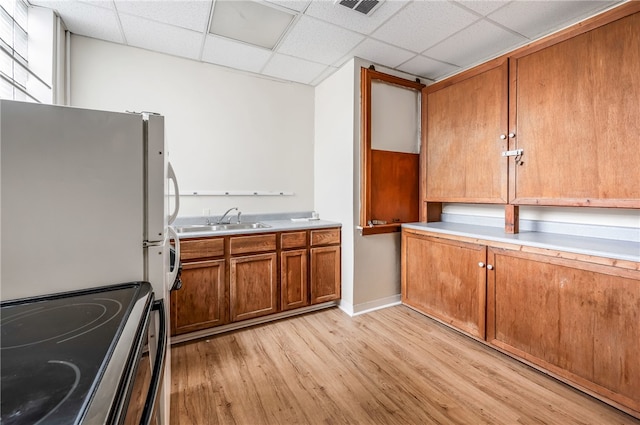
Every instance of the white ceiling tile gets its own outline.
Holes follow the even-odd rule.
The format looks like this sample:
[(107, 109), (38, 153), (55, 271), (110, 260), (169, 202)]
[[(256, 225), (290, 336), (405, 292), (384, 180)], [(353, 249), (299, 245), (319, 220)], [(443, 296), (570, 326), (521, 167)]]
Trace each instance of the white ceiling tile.
[(331, 23), (368, 35), (409, 2), (407, 1), (385, 1), (369, 16), (340, 5), (332, 1), (312, 1), (304, 15), (312, 16)]
[(328, 67), (320, 64), (280, 54), (274, 54), (270, 61), (263, 70), (263, 74), (275, 77), (298, 82), (305, 84), (309, 84), (317, 78)]
[[(154, 51), (194, 59), (199, 57), (204, 34), (185, 29), (144, 19), (130, 15), (120, 15), (120, 17), (126, 40), (129, 45), (143, 48)], [(153, 34), (150, 38), (149, 34)]]
[(478, 20), (478, 16), (451, 3), (442, 1), (416, 1), (400, 11), (372, 34), (373, 37), (415, 52), (420, 52)]
[(559, 29), (588, 16), (617, 2), (584, 0), (579, 1), (569, 0), (549, 0), (547, 1), (515, 1), (489, 15), (487, 17), (531, 39), (537, 38), (543, 34)]
[(345, 62), (353, 57), (358, 57), (379, 64), (384, 65), (388, 67), (393, 68), (415, 56), (415, 53), (387, 44), (378, 41), (373, 39), (366, 39), (354, 49), (345, 57), (343, 59), (343, 63), (339, 63), (336, 65), (340, 66)]
[(510, 0), (458, 0), (455, 2), (461, 4), (466, 7), (475, 11), (483, 16), (485, 16), (510, 3)]
[(216, 64), (247, 71), (259, 73), (272, 54), (271, 50), (261, 48), (210, 35), (206, 39), (202, 59), (203, 61)]
[(115, 0), (116, 7), (119, 12), (137, 16), (147, 19), (178, 26), (197, 31), (206, 31), (207, 29), (209, 14), (211, 9), (212, 1), (199, 0), (199, 1), (188, 0), (174, 1), (145, 1)]
[(56, 10), (67, 27), (72, 33), (113, 42), (119, 43), (123, 42), (122, 34), (115, 10), (95, 5), (93, 4), (98, 2), (86, 3), (70, 1), (31, 1), (32, 4)]
[(331, 65), (346, 54), (365, 38), (363, 36), (347, 30), (307, 16), (302, 16), (298, 22), (287, 35), (277, 50), (280, 53), (298, 57), (327, 65)]
[(480, 60), (489, 58), (495, 56), (500, 53), (505, 52), (528, 41), (527, 39), (518, 35), (512, 33), (492, 23), (482, 20), (459, 32), (435, 46), (422, 53), (424, 55), (437, 60), (457, 65), (464, 68), (479, 62)]
[(417, 56), (396, 68), (398, 70), (425, 78), (435, 80), (444, 75), (451, 74), (459, 69), (458, 67), (421, 56)]
[(297, 12), (301, 12), (305, 10), (309, 4), (311, 0), (266, 0), (267, 3), (271, 3)]

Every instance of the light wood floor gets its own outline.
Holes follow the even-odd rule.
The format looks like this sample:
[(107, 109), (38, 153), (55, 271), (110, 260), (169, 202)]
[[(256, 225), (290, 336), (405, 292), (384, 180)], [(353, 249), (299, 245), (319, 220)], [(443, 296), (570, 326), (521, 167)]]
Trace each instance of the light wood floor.
[(171, 424), (225, 424), (248, 425), (271, 424), (596, 424), (640, 424), (637, 420), (419, 314), (402, 305), (351, 318), (336, 308), (321, 311), (172, 347), (172, 366)]

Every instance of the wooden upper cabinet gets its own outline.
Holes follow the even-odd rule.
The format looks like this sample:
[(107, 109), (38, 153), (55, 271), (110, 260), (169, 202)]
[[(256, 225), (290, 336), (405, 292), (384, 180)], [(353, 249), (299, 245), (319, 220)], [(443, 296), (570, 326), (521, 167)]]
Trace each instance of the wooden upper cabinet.
[(508, 66), (506, 58), (499, 58), (445, 81), (426, 87), (423, 91), (423, 111), (426, 129), (426, 141), (423, 145), (424, 167), (423, 184), (425, 200), (432, 202), (462, 202), (507, 203), (507, 160), (500, 154), (507, 149), (508, 119)]
[[(512, 141), (511, 149), (524, 149), (522, 164), (512, 167), (510, 179), (510, 203), (524, 205), (597, 206), (640, 208), (640, 95), (640, 13), (634, 13), (603, 25), (588, 23), (590, 30), (569, 38), (570, 34), (559, 41), (537, 43), (515, 54), (511, 59), (510, 78), (510, 129), (516, 136)], [(619, 15), (630, 8), (638, 9), (636, 2), (630, 2), (621, 12), (613, 11)]]

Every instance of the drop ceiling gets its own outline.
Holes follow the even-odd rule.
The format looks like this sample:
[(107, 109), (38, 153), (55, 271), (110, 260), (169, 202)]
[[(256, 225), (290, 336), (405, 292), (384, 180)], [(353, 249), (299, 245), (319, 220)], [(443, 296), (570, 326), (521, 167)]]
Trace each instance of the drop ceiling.
[(368, 15), (346, 8), (331, 0), (258, 0), (254, 2), (292, 14), (294, 19), (272, 50), (212, 34), (209, 27), (217, 3), (243, 0), (140, 0), (64, 0), (58, 1), (30, 0), (31, 5), (55, 9), (72, 33), (280, 79), (316, 86), (354, 56), (386, 67), (435, 81), (518, 47), (616, 5), (621, 1), (567, 0), (506, 1), (502, 0), (416, 0), (410, 1), (384, 0)]

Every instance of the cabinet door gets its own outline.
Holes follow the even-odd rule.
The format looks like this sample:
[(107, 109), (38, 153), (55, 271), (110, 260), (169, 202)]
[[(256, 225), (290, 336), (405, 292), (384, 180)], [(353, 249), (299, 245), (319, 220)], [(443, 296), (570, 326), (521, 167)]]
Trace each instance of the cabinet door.
[(402, 302), (422, 312), (469, 334), (484, 339), (485, 335), (486, 279), (484, 264), (486, 260), (486, 246), (419, 235), (403, 232), (402, 249)]
[(491, 343), (588, 389), (640, 412), (640, 362), (638, 358), (640, 351), (640, 272), (545, 256), (490, 248), (489, 261), (494, 267), (488, 273), (488, 316), (487, 339)]
[(329, 246), (327, 247), (321, 247), (311, 248), (310, 252), (311, 270), (310, 276), (311, 280), (311, 304), (315, 304), (339, 299), (341, 294), (341, 271), (340, 246)]
[(308, 281), (307, 276), (308, 272), (307, 263), (307, 250), (305, 249), (290, 251), (283, 251), (281, 254), (281, 307), (283, 311), (306, 306), (309, 304), (308, 297)]
[(511, 85), (510, 130), (516, 133), (515, 144), (511, 148), (524, 148), (523, 164), (512, 167), (510, 198), (513, 204), (547, 205), (640, 207), (640, 138), (640, 109), (638, 105), (640, 92), (640, 12), (539, 50), (520, 52), (511, 62)]
[(423, 90), (426, 100), (425, 116), (426, 122), (426, 147), (424, 152), (426, 172), (425, 195), (427, 201), (446, 202), (466, 202), (507, 203), (507, 160), (500, 155), (506, 148), (508, 94), (507, 61), (503, 59), (488, 64), (461, 76), (462, 80), (454, 79), (443, 84), (430, 86)]
[(230, 313), (232, 322), (253, 318), (278, 312), (277, 303), (278, 290), (277, 279), (277, 253), (268, 253), (234, 258), (230, 258)]
[(172, 335), (182, 334), (223, 324), (229, 321), (225, 313), (226, 309), (225, 284), (225, 259), (188, 263), (183, 263), (182, 279), (183, 285), (181, 289), (171, 293), (171, 327)]

